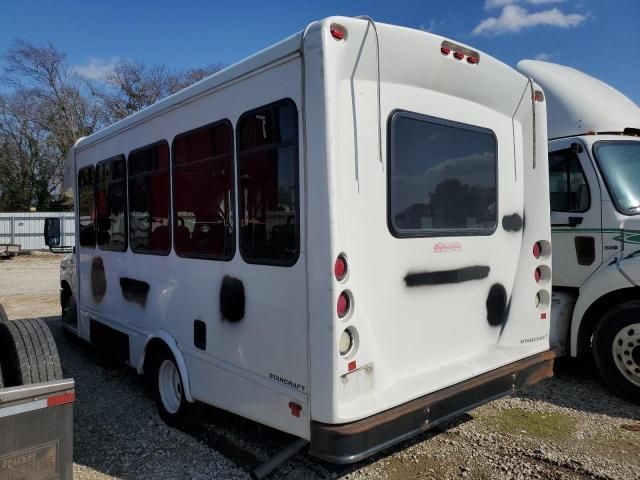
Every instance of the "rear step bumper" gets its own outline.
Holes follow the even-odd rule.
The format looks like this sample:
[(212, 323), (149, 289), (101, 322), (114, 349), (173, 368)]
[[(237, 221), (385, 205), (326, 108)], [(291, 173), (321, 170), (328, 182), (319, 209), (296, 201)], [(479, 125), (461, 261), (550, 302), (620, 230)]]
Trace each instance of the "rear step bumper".
[(332, 463), (345, 464), (357, 462), (383, 449), (427, 430), (481, 405), (552, 376), (555, 353), (550, 350), (505, 366), (398, 406), (367, 418), (346, 424), (335, 425), (311, 422), (311, 441), (309, 453), (318, 458)]

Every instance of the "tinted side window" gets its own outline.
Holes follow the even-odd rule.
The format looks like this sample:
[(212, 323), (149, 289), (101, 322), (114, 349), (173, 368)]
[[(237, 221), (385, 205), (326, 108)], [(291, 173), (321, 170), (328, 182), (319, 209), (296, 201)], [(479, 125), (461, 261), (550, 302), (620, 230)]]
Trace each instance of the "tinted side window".
[(590, 195), (588, 185), (579, 160), (576, 154), (570, 150), (561, 150), (563, 151), (554, 152), (549, 155), (549, 172), (550, 204), (551, 210), (567, 212), (584, 212), (589, 209), (590, 201)]
[(298, 121), (296, 105), (289, 100), (275, 103), (244, 114), (240, 119), (237, 126), (239, 191), (240, 245), (242, 255), (247, 262), (281, 265), (292, 265), (298, 257), (299, 248)]
[(96, 209), (97, 243), (100, 248), (106, 250), (125, 251), (127, 247), (126, 202), (126, 181), (124, 156), (120, 155), (111, 159), (98, 163), (95, 170), (96, 178)]
[(95, 194), (94, 173), (94, 166), (88, 166), (79, 170), (78, 175), (78, 204), (79, 226), (79, 241), (81, 246), (90, 247), (95, 247), (96, 243), (95, 216), (94, 198)]
[(171, 242), (169, 212), (170, 208), (169, 153), (169, 148), (166, 142), (162, 142), (135, 151), (129, 154), (128, 168), (129, 202), (129, 237), (131, 248), (135, 253), (169, 254)]
[(423, 236), (473, 234), (490, 234), (496, 227), (497, 193), (497, 146), (495, 137), (490, 130), (468, 125), (405, 112), (396, 112), (390, 119), (389, 164), (389, 227), (396, 236)]
[(174, 247), (177, 255), (209, 258), (230, 259), (234, 254), (233, 168), (233, 131), (230, 123), (225, 122), (195, 130), (177, 137), (173, 144), (174, 232)]

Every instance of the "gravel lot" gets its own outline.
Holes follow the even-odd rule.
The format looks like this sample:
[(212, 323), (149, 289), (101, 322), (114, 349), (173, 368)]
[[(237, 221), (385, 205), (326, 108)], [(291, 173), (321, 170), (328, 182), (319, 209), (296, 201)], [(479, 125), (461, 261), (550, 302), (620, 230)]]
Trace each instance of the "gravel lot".
[[(640, 408), (615, 397), (597, 382), (591, 362), (561, 361), (557, 366), (555, 377), (518, 394), (477, 409), (444, 427), (418, 437), (360, 464), (346, 468), (327, 465), (299, 453), (271, 478), (405, 479), (493, 478), (596, 479), (640, 479)], [(75, 411), (75, 480), (249, 478), (246, 472), (291, 441), (291, 437), (255, 423), (210, 407), (201, 407), (201, 422), (185, 431), (171, 429), (162, 423), (143, 381), (133, 372), (79, 342), (70, 341), (61, 335), (58, 300), (58, 255), (38, 254), (0, 262), (0, 298), (10, 318), (44, 317), (58, 339), (65, 375), (76, 378), (78, 398)]]

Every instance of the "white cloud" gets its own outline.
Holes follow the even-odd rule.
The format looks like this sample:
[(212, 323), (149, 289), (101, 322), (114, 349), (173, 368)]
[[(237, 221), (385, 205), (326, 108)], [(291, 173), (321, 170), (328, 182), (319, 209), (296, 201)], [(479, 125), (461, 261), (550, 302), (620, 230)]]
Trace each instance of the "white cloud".
[(429, 20), (429, 25), (421, 24), (419, 27), (420, 30), (428, 32), (433, 32), (444, 24), (446, 22), (443, 20), (437, 20), (433, 18)]
[(539, 5), (555, 3), (560, 3), (566, 1), (564, 0), (527, 0), (528, 2), (529, 3), (535, 5)]
[(561, 3), (566, 0), (486, 0), (484, 6), (486, 10), (494, 8), (499, 8), (510, 4), (519, 3), (517, 2), (523, 3), (525, 2), (534, 5), (539, 5), (557, 3)]
[(552, 58), (556, 56), (556, 54), (543, 52), (537, 53), (534, 57), (535, 60), (548, 61), (552, 59)]
[(75, 73), (87, 79), (94, 80), (103, 81), (109, 73), (113, 72), (114, 69), (119, 60), (119, 57), (112, 57), (108, 59), (103, 59), (92, 57), (87, 64), (74, 67)]
[(522, 29), (541, 25), (552, 26), (563, 28), (567, 28), (576, 26), (586, 19), (585, 15), (575, 13), (567, 14), (556, 8), (539, 12), (530, 12), (520, 6), (514, 5), (505, 5), (499, 17), (490, 17), (483, 20), (475, 27), (472, 33), (473, 35), (488, 34), (497, 34), (509, 32), (518, 32)]

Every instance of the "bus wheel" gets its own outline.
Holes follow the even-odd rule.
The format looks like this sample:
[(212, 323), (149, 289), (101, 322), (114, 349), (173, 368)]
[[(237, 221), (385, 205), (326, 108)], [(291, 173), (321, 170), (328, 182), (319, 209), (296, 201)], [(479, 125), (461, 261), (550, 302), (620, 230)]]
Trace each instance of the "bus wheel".
[(633, 300), (623, 303), (611, 309), (600, 321), (596, 327), (593, 337), (593, 352), (596, 365), (603, 380), (609, 387), (625, 398), (635, 403), (640, 403), (640, 301)]
[(173, 427), (183, 427), (186, 422), (190, 405), (185, 397), (182, 378), (175, 360), (169, 350), (164, 350), (156, 357), (155, 368), (155, 392), (156, 402), (161, 418), (169, 425)]

